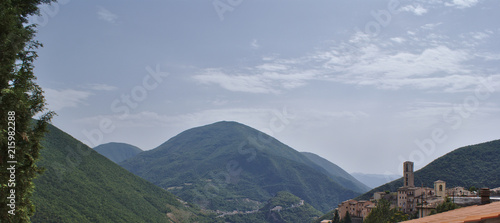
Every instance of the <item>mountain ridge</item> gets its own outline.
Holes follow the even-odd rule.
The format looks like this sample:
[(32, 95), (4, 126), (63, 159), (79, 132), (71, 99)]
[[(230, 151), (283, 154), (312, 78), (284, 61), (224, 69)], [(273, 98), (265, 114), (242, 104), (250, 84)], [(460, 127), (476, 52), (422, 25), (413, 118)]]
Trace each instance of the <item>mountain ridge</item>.
[(96, 151), (107, 158), (116, 163), (122, 162), (123, 161), (134, 156), (143, 151), (139, 148), (135, 146), (125, 143), (113, 142), (109, 142), (111, 143), (102, 144), (98, 146), (93, 148)]
[[(462, 186), (466, 188), (473, 186), (477, 188), (486, 187), (495, 188), (500, 186), (500, 178), (497, 177), (500, 172), (500, 140), (494, 140), (492, 141), (461, 147), (454, 150), (438, 158), (414, 173), (415, 185), (421, 185), (425, 187), (433, 187), (433, 182), (439, 180), (445, 181), (447, 187), (451, 187)], [(402, 178), (395, 180), (380, 186), (356, 198), (359, 199), (368, 199), (372, 196), (374, 192), (390, 190), (395, 192), (403, 183)]]
[(35, 222), (172, 222), (174, 218), (178, 222), (205, 221), (202, 213), (187, 204), (183, 204), (172, 194), (138, 177), (127, 171), (53, 125), (48, 125), (48, 131), (42, 144), (44, 148), (41, 152), (41, 157), (37, 165), (47, 170), (34, 180), (35, 190), (33, 200), (37, 210), (31, 220)]
[(245, 205), (239, 201), (247, 199), (263, 202), (270, 198), (279, 191), (288, 191), (306, 201), (321, 211), (329, 210), (345, 199), (353, 198), (358, 193), (344, 187), (330, 179), (326, 170), (316, 164), (296, 150), (257, 130), (236, 122), (223, 121), (186, 130), (152, 150), (146, 151), (132, 158), (120, 163), (121, 166), (159, 186), (167, 189), (183, 199), (200, 205), (213, 210), (229, 208), (224, 200), (231, 200), (235, 207), (245, 210)]

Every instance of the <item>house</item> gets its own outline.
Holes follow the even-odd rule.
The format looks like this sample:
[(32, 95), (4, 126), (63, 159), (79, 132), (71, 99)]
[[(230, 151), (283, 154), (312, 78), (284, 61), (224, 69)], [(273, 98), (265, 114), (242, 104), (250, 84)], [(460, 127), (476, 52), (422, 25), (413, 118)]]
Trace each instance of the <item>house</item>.
[(463, 196), (469, 196), (473, 195), (472, 192), (471, 192), (463, 187), (455, 187), (446, 190), (446, 194), (448, 197)]
[(375, 206), (374, 202), (368, 201), (363, 201), (365, 200), (358, 201), (354, 200), (350, 199), (352, 200), (345, 201), (338, 205), (338, 210), (340, 219), (341, 219), (345, 218), (346, 212), (349, 212), (350, 216), (353, 217), (358, 217), (364, 219), (371, 211)]
[(387, 193), (385, 192), (375, 192), (373, 196), (373, 199), (377, 201), (378, 200), (382, 199)]

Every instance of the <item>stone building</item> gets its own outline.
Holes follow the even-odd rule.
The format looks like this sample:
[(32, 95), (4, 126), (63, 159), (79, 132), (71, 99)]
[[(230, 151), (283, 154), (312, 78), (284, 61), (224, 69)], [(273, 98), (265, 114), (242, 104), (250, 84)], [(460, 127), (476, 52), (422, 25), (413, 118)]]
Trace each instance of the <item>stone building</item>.
[(397, 205), (398, 209), (405, 213), (412, 214), (418, 212), (418, 206), (422, 207), (426, 200), (436, 195), (436, 187), (441, 188), (444, 195), (445, 191), (445, 186), (442, 185), (446, 183), (442, 181), (441, 182), (435, 181), (439, 183), (437, 185), (435, 182), (435, 187), (434, 189), (426, 187), (415, 187), (414, 182), (413, 162), (407, 161), (403, 165), (403, 174), (404, 182), (402, 187), (398, 188), (397, 195)]
[(456, 187), (452, 188), (446, 189), (446, 194), (448, 197), (465, 196), (474, 196), (474, 194), (470, 191), (467, 189), (463, 187)]
[(340, 219), (344, 218), (346, 214), (346, 212), (349, 212), (350, 216), (353, 217), (358, 217), (363, 219), (366, 218), (373, 208), (375, 208), (375, 204), (370, 201), (366, 201), (362, 200), (360, 201), (352, 200), (353, 199), (345, 201), (338, 205), (338, 211)]
[(445, 182), (441, 180), (438, 180), (434, 182), (434, 188), (436, 195), (436, 196), (441, 197), (446, 197), (446, 184)]

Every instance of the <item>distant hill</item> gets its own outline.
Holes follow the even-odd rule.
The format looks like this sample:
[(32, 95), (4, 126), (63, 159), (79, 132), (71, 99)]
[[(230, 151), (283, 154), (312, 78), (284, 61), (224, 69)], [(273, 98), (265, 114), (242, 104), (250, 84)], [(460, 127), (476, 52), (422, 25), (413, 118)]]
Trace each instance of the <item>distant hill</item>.
[(30, 219), (34, 222), (193, 222), (197, 221), (205, 222), (200, 212), (186, 204), (181, 203), (174, 195), (130, 173), (62, 131), (51, 125), (43, 143), (44, 148), (41, 153), (42, 159), (38, 162), (39, 166), (43, 167), (47, 170), (35, 180), (35, 192), (33, 198), (36, 209), (35, 215)]
[(369, 187), (374, 188), (382, 185), (389, 182), (397, 179), (401, 177), (402, 176), (396, 175), (376, 174), (355, 173), (351, 173), (352, 176)]
[(318, 165), (324, 168), (329, 173), (333, 180), (337, 182), (343, 186), (351, 189), (357, 192), (364, 193), (370, 190), (371, 188), (361, 182), (341, 168), (335, 164), (323, 158), (316, 154), (308, 152), (300, 152), (305, 156)]
[(123, 161), (136, 155), (141, 152), (142, 152), (142, 150), (135, 146), (128, 144), (124, 143), (120, 143), (113, 142), (100, 145), (94, 148), (94, 150), (116, 163), (122, 162)]
[(195, 203), (207, 209), (228, 211), (237, 210), (254, 210), (281, 191), (287, 191), (304, 200), (320, 211), (324, 212), (330, 210), (342, 201), (352, 198), (361, 194), (342, 186), (328, 177), (328, 172), (310, 160), (302, 154), (271, 137), (250, 127), (234, 122), (218, 122), (213, 124), (187, 130), (172, 138), (155, 149), (143, 152), (132, 158), (124, 161), (120, 165), (135, 174), (163, 188), (167, 189), (184, 200)]
[(286, 191), (279, 192), (265, 203), (265, 206), (254, 213), (227, 215), (224, 218), (226, 222), (232, 222), (273, 223), (296, 222), (303, 222), (305, 223), (310, 222), (316, 218), (320, 217), (322, 213), (314, 208), (306, 202), (301, 201), (301, 199)]
[[(486, 187), (495, 188), (500, 186), (500, 140), (496, 140), (489, 142), (467, 146), (457, 149), (435, 160), (416, 172), (414, 176), (415, 180), (415, 185), (419, 186), (421, 185), (429, 187), (433, 187), (433, 182), (437, 180), (441, 180), (445, 181), (447, 187), (463, 186), (467, 188), (473, 186), (477, 188)], [(376, 188), (357, 198), (362, 199), (368, 199), (377, 191), (386, 191), (384, 190), (396, 191), (403, 183), (402, 178), (396, 180)]]

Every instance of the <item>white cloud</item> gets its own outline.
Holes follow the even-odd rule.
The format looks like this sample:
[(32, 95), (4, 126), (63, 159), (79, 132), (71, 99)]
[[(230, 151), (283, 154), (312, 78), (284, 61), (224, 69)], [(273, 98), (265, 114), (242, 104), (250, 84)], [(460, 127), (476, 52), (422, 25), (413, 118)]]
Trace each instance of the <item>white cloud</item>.
[[(290, 59), (282, 59), (276, 55), (263, 59), (260, 64), (250, 67), (228, 69), (216, 68), (203, 70), (192, 78), (199, 83), (209, 85), (217, 85), (229, 91), (253, 93), (280, 93), (284, 91), (304, 86), (314, 80), (329, 81), (353, 85), (372, 86), (382, 89), (389, 89), (396, 90), (405, 87), (410, 87), (415, 89), (448, 92), (457, 92), (472, 91), (476, 85), (478, 73), (486, 77), (491, 71), (485, 72), (485, 68), (474, 65), (477, 60), (485, 61), (498, 59), (498, 55), (484, 52), (479, 53), (473, 48), (458, 41), (450, 41), (450, 37), (428, 31), (443, 23), (428, 23), (415, 33), (386, 39), (372, 38), (361, 32), (356, 32), (345, 42), (335, 42), (328, 48), (323, 48), (304, 56)], [(487, 40), (492, 32), (485, 31), (479, 32), (466, 33), (467, 37), (476, 41)], [(387, 41), (398, 43), (398, 47), (394, 49), (394, 44), (387, 44)]]
[(467, 70), (460, 64), (469, 58), (466, 52), (458, 50), (452, 50), (445, 46), (438, 46), (440, 47), (426, 49), (419, 53), (400, 52), (395, 54), (386, 54), (381, 50), (377, 48), (373, 49), (374, 52), (367, 55), (364, 60), (352, 65), (347, 70), (355, 74), (371, 74), (386, 77), (399, 77), (422, 76), (426, 76), (437, 72), (454, 73), (461, 73)]
[[(209, 124), (220, 121), (235, 121), (249, 125), (271, 135), (273, 134), (273, 122), (277, 120), (284, 122), (295, 118), (294, 114), (289, 111), (286, 107), (266, 108), (241, 108), (213, 109), (202, 110), (195, 112), (179, 114), (160, 114), (156, 112), (146, 111), (128, 115), (124, 118), (119, 115), (103, 115), (88, 117), (78, 120), (81, 123), (98, 123), (104, 118), (112, 120), (114, 124), (120, 128), (130, 129), (131, 128), (145, 127), (149, 128), (154, 127), (168, 127), (168, 129), (186, 129)], [(276, 133), (275, 128), (274, 133)]]
[(473, 33), (473, 38), (474, 38), (478, 40), (482, 40), (490, 37), (490, 35), (486, 33), (482, 32), (477, 32)]
[(430, 24), (426, 24), (420, 27), (423, 29), (430, 30), (431, 30), (442, 24), (443, 23), (428, 23)]
[(92, 84), (88, 86), (90, 89), (100, 91), (113, 91), (118, 89), (117, 87), (105, 84)]
[(250, 44), (251, 48), (255, 50), (259, 49), (260, 48), (260, 44), (259, 46), (257, 39), (253, 39), (251, 43)]
[(393, 37), (395, 38), (390, 38), (390, 40), (395, 42), (398, 43), (402, 43), (406, 41), (404, 38), (400, 37)]
[(199, 83), (208, 85), (215, 84), (227, 90), (236, 92), (259, 93), (279, 93), (283, 90), (292, 89), (305, 85), (307, 81), (315, 78), (314, 70), (308, 70), (296, 69), (290, 66), (297, 62), (290, 60), (282, 60), (280, 61), (274, 61), (274, 63), (267, 63), (259, 65), (258, 66), (234, 71), (228, 71), (220, 69), (206, 69), (200, 74), (194, 76), (193, 79)]
[(217, 84), (226, 89), (230, 91), (240, 92), (257, 93), (277, 93), (278, 91), (274, 90), (268, 81), (264, 79), (257, 75), (231, 75), (219, 70), (209, 69), (202, 74), (194, 76), (195, 80), (203, 84)]
[(101, 6), (99, 6), (98, 9), (97, 14), (99, 19), (103, 20), (110, 23), (114, 24), (118, 18), (118, 16), (117, 15), (113, 13)]
[(85, 103), (85, 101), (92, 93), (84, 91), (80, 91), (69, 89), (62, 90), (58, 90), (47, 88), (44, 89), (46, 99), (48, 104), (48, 108), (51, 110), (56, 111), (62, 110), (64, 108), (73, 107), (77, 107)]
[(450, 2), (446, 2), (445, 5), (448, 6), (460, 8), (468, 8), (476, 5), (479, 1), (480, 0), (453, 0)]
[(428, 10), (424, 8), (419, 4), (415, 5), (417, 6), (412, 5), (408, 5), (401, 8), (399, 9), (402, 11), (411, 12), (416, 15), (420, 16), (428, 12)]

